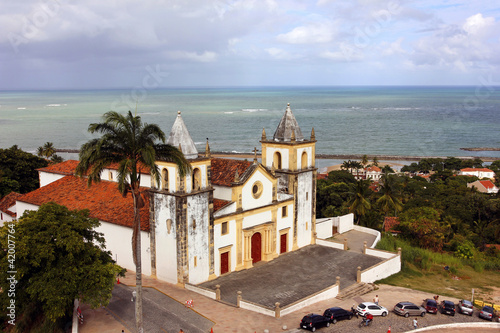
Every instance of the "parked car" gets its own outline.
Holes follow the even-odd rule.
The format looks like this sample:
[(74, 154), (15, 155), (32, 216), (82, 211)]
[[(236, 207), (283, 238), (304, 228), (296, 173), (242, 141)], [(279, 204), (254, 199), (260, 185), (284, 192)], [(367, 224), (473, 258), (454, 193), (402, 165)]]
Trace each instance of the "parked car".
[(473, 303), (467, 300), (460, 300), (457, 305), (458, 312), (464, 314), (466, 314), (472, 316), (473, 314)]
[(433, 299), (425, 299), (422, 304), (422, 307), (424, 307), (428, 313), (437, 314), (438, 310), (438, 306), (437, 302)]
[(383, 317), (387, 316), (388, 312), (388, 310), (384, 307), (380, 305), (378, 305), (372, 302), (364, 302), (359, 304), (356, 310), (359, 315), (364, 316), (368, 313), (369, 313), (375, 316), (383, 316)]
[(312, 330), (310, 331), (315, 332), (317, 328), (327, 326), (325, 327), (330, 327), (330, 322), (329, 318), (323, 316), (318, 314), (309, 314), (305, 316), (301, 319), (300, 326), (302, 328)]
[(494, 313), (494, 309), (490, 306), (484, 306), (480, 312), (479, 313), (479, 317), (485, 319), (492, 321), (493, 321)]
[(442, 314), (446, 314), (454, 316), (455, 314), (455, 305), (453, 302), (445, 300), (443, 300), (440, 304), (440, 311)]
[(426, 313), (426, 309), (415, 304), (410, 302), (398, 302), (394, 307), (394, 312), (399, 315), (401, 315), (405, 317), (412, 315), (420, 316), (424, 317)]
[(342, 308), (338, 307), (331, 307), (333, 308), (326, 309), (324, 312), (323, 316), (329, 319), (330, 322), (334, 324), (338, 321), (341, 320), (347, 319), (351, 320), (353, 316), (353, 313)]

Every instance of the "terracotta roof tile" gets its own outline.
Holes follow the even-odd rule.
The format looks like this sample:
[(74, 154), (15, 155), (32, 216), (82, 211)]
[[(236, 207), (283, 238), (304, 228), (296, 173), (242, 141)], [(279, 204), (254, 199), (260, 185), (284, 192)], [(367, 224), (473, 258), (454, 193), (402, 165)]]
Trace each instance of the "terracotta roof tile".
[(397, 217), (385, 217), (384, 222), (384, 231), (387, 232), (392, 232), (399, 233), (399, 231), (392, 229), (395, 227), (399, 225), (400, 223), (399, 218)]
[(0, 201), (0, 211), (4, 212), (12, 217), (16, 217), (16, 213), (12, 211), (8, 210), (15, 205), (17, 199), (23, 195), (21, 194), (16, 192), (12, 192), (4, 196)]
[(493, 172), (493, 171), (487, 168), (463, 168), (465, 169), (461, 169), (460, 171), (465, 172)]
[[(87, 179), (74, 176), (66, 176), (62, 178), (36, 190), (22, 196), (17, 200), (39, 206), (44, 203), (52, 201), (58, 204), (66, 206), (70, 210), (76, 210), (89, 209), (91, 217), (107, 222), (128, 227), (132, 227), (133, 221), (133, 200), (130, 194), (124, 197), (119, 193), (116, 182), (102, 181), (89, 187), (87, 185)], [(145, 195), (145, 206), (140, 210), (141, 218), (141, 230), (149, 231), (149, 197)]]
[(367, 168), (364, 170), (371, 172), (381, 172), (381, 169), (379, 167), (375, 166), (371, 166)]
[(490, 188), (494, 188), (495, 186), (491, 181), (487, 180), (482, 180), (478, 181), (486, 188), (488, 189)]
[(242, 160), (238, 160), (218, 158), (213, 158), (211, 161), (211, 168), (212, 184), (216, 185), (225, 186), (231, 186), (231, 184), (234, 180), (236, 169), (240, 177), (253, 163), (248, 161)]
[(36, 170), (51, 173), (61, 174), (66, 175), (74, 175), (75, 173), (76, 166), (78, 165), (79, 161), (75, 160), (68, 160), (63, 162), (55, 164), (50, 165), (46, 167), (38, 169)]
[(215, 199), (213, 200), (214, 212), (215, 212), (222, 208), (226, 205), (232, 201), (228, 201), (219, 199)]

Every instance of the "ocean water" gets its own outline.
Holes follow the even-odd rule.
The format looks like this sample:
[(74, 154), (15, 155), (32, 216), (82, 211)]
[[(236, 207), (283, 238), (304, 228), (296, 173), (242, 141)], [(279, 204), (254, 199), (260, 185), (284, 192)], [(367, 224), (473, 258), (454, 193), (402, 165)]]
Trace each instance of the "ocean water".
[(168, 134), (179, 110), (189, 131), (199, 150), (204, 152), (206, 137), (210, 142), (211, 150), (222, 152), (251, 152), (255, 147), (260, 148), (260, 141), (263, 127), (268, 137), (272, 137), (288, 102), (305, 137), (309, 137), (314, 126), (317, 142), (317, 154), (362, 154), (440, 156), (487, 156), (500, 157), (500, 152), (474, 152), (459, 150), (463, 147), (500, 147), (500, 87), (472, 87), (263, 87), (241, 88), (188, 88), (145, 90), (135, 89), (111, 90), (61, 91), (0, 91), (0, 148), (7, 148), (15, 144), (25, 150), (33, 152), (47, 141), (53, 142), (56, 148), (76, 149), (93, 137), (87, 132), (88, 124), (101, 121), (101, 115), (110, 110), (123, 112), (131, 110), (141, 116), (144, 122), (158, 124)]

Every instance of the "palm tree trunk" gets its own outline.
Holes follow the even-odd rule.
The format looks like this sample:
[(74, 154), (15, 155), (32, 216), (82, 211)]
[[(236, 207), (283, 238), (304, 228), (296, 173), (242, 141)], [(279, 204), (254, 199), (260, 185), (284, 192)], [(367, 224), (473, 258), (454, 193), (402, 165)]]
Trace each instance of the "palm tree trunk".
[(141, 248), (141, 237), (140, 224), (139, 201), (139, 192), (132, 189), (132, 193), (134, 205), (134, 229), (132, 242), (135, 247), (135, 252), (134, 259), (136, 266), (136, 291), (135, 310), (136, 328), (138, 333), (143, 333), (143, 318), (142, 314), (143, 310), (142, 305), (142, 271)]

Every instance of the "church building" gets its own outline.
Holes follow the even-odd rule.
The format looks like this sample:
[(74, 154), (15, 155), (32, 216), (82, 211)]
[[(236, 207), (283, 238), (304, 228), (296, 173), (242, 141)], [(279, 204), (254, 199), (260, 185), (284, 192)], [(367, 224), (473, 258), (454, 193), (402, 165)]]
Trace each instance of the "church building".
[[(284, 253), (315, 243), (316, 170), (315, 163), (315, 136), (313, 128), (309, 139), (305, 138), (291, 110), (289, 104), (272, 137), (267, 136), (264, 128), (261, 137), (261, 162), (257, 161), (256, 150), (253, 160), (215, 158), (211, 156), (208, 140), (204, 154), (199, 154), (179, 111), (172, 128), (167, 143), (180, 148), (192, 167), (191, 173), (180, 179), (176, 164), (162, 161), (155, 162), (161, 172), (161, 183), (156, 185), (146, 168), (141, 171), (141, 183), (145, 206), (140, 210), (141, 217), (142, 273), (172, 283), (185, 283), (198, 284), (228, 273), (253, 267), (257, 263), (270, 261)], [(132, 233), (133, 207), (131, 196), (123, 198), (116, 187), (117, 167), (112, 165), (102, 173), (100, 183), (87, 187), (87, 180), (75, 176), (75, 169), (78, 162), (70, 160), (39, 170), (41, 188), (17, 198), (16, 207), (19, 218), (25, 210), (34, 210), (44, 203), (52, 201), (72, 209), (89, 209), (91, 216), (102, 221), (98, 231), (104, 234), (107, 248), (120, 266), (134, 271), (131, 242)]]

